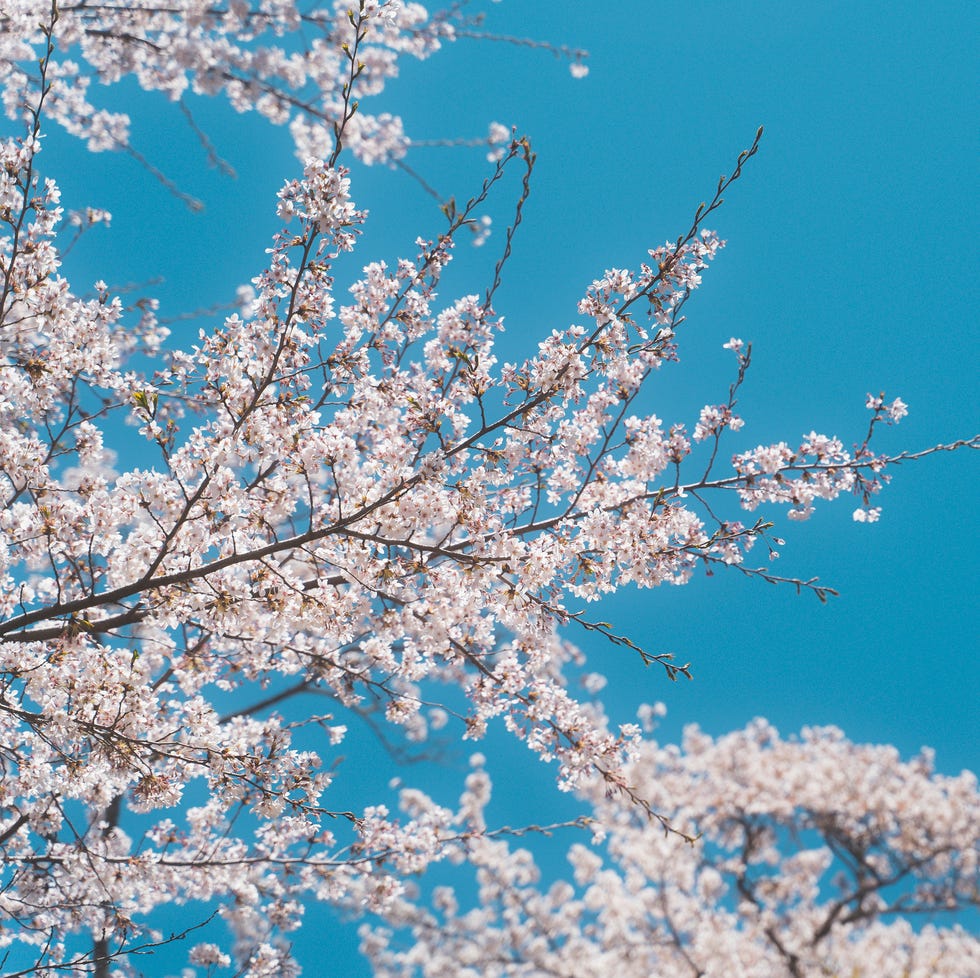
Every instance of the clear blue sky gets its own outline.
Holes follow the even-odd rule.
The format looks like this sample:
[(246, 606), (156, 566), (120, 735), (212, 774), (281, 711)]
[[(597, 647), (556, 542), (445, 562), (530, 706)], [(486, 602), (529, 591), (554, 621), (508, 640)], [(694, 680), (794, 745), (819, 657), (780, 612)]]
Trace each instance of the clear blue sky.
[[(908, 402), (911, 415), (878, 443), (881, 450), (918, 449), (976, 432), (977, 184), (978, 7), (969, 2), (820, 3), (709, 2), (684, 5), (509, 0), (485, 4), (489, 32), (527, 36), (589, 50), (590, 75), (579, 81), (545, 51), (468, 40), (404, 71), (376, 107), (403, 114), (408, 132), (419, 138), (483, 135), (492, 119), (528, 133), (538, 154), (533, 192), (496, 307), (506, 316), (508, 356), (533, 349), (539, 336), (577, 320), (575, 301), (606, 267), (635, 267), (652, 247), (685, 231), (695, 208), (764, 123), (764, 144), (712, 223), (728, 243), (687, 309), (679, 366), (661, 373), (647, 403), (662, 419), (693, 424), (702, 405), (724, 399), (734, 358), (720, 347), (733, 334), (753, 343), (753, 363), (739, 403), (747, 426), (724, 446), (727, 453), (817, 430), (851, 443), (864, 435), (866, 392), (883, 390)], [(905, 755), (933, 745), (942, 772), (978, 767), (980, 669), (976, 629), (976, 455), (962, 452), (904, 466), (881, 497), (882, 519), (873, 526), (852, 523), (850, 499), (821, 507), (807, 524), (787, 524), (779, 511), (783, 575), (818, 578), (842, 591), (829, 605), (732, 574), (696, 581), (685, 588), (623, 593), (602, 610), (643, 646), (692, 660), (696, 680), (672, 685), (627, 651), (588, 641), (593, 667), (611, 677), (606, 699), (614, 719), (629, 720), (638, 701), (664, 700), (670, 710), (660, 734), (671, 740), (691, 721), (718, 735), (763, 714), (786, 735), (806, 724), (839, 724), (852, 740), (895, 743)], [(65, 206), (103, 205), (115, 213), (112, 231), (94, 231), (68, 260), (72, 278), (123, 283), (163, 275), (163, 315), (222, 301), (260, 268), (274, 218), (274, 191), (296, 171), (286, 132), (201, 102), (199, 120), (240, 175), (233, 183), (210, 171), (175, 107), (124, 91), (111, 97), (134, 112), (135, 144), (208, 209), (193, 216), (126, 157), (88, 157), (53, 133), (42, 166), (63, 184)], [(404, 173), (354, 167), (353, 194), (372, 214), (359, 262), (411, 253), (414, 236), (438, 232), (443, 220), (431, 201)], [(488, 743), (500, 822), (540, 821), (573, 810), (567, 797), (552, 801), (553, 773), (496, 735)], [(425, 149), (408, 158), (445, 195), (469, 196), (487, 170), (479, 150)], [(503, 239), (499, 233), (482, 250), (460, 249), (459, 268), (443, 282), (444, 298), (484, 287)], [(306, 975), (366, 975), (366, 968), (345, 956), (357, 943), (330, 930), (329, 966), (306, 935)], [(462, 755), (406, 775), (453, 798), (462, 764)], [(384, 760), (366, 748), (345, 773), (346, 782), (385, 783)], [(512, 183), (491, 209), (499, 231), (513, 205)]]

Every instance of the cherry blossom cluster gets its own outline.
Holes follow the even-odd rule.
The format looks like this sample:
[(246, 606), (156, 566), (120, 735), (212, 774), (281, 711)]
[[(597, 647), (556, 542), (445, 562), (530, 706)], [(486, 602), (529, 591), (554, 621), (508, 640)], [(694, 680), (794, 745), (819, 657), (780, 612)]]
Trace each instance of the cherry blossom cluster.
[[(873, 414), (865, 440), (854, 452), (848, 451), (840, 440), (810, 432), (794, 451), (784, 442), (762, 447), (734, 456), (733, 464), (742, 481), (738, 489), (743, 506), (751, 511), (763, 503), (788, 503), (791, 507), (787, 515), (792, 519), (805, 520), (813, 511), (815, 499), (835, 499), (842, 493), (859, 495), (867, 507), (871, 496), (879, 491), (890, 477), (883, 471), (890, 462), (889, 457), (872, 453), (868, 447), (874, 427), (877, 423), (896, 424), (907, 414), (907, 407), (899, 397), (886, 405), (883, 396), (867, 395), (866, 406)], [(861, 522), (874, 522), (880, 514), (880, 508), (861, 508), (854, 512), (854, 520)], [(734, 427), (722, 414), (721, 424)]]
[[(58, 50), (48, 67), (52, 87), (45, 116), (85, 141), (92, 152), (130, 148), (130, 119), (126, 114), (101, 108), (91, 98), (92, 80), (112, 84), (130, 75), (146, 91), (159, 91), (174, 102), (192, 95), (223, 95), (237, 112), (255, 111), (276, 125), (289, 125), (299, 158), (330, 155), (338, 126), (351, 108), (350, 76), (357, 76), (359, 97), (377, 96), (398, 72), (399, 57), (428, 58), (465, 23), (454, 12), (430, 17), (421, 4), (396, 0), (341, 0), (315, 9), (293, 0), (236, 1), (222, 6), (201, 0), (180, 0), (162, 5), (150, 0), (94, 5), (48, 0), (12, 0), (3, 7), (0, 35), (0, 95), (7, 116), (16, 120), (33, 102), (38, 88), (35, 67), (46, 46), (48, 25), (53, 21)], [(389, 114), (360, 112), (344, 126), (346, 144), (364, 163), (384, 162), (404, 156), (408, 143), (400, 118)]]
[[(893, 747), (851, 744), (836, 728), (805, 728), (799, 737), (784, 741), (768, 723), (759, 720), (745, 729), (716, 739), (691, 726), (679, 747), (646, 740), (628, 771), (633, 786), (695, 838), (685, 845), (610, 794), (599, 778), (579, 788), (589, 807), (588, 826), (603, 845), (574, 842), (567, 851), (568, 876), (546, 879), (528, 849), (516, 847), (506, 836), (486, 837), (483, 818), (490, 796), (489, 778), (477, 757), (462, 808), (472, 810), (469, 834), (460, 842), (477, 882), (459, 890), (443, 884), (393, 900), (382, 924), (362, 926), (362, 945), (380, 978), (514, 978), (525, 975), (644, 978), (657, 974), (712, 978), (820, 978), (827, 975), (956, 978), (980, 973), (980, 946), (969, 930), (970, 914), (976, 912), (980, 879), (980, 792), (972, 772), (946, 778), (933, 772), (930, 752), (904, 762)], [(930, 922), (915, 928), (909, 919), (924, 915)]]
[[(723, 848), (738, 827), (711, 829), (715, 784), (698, 794), (632, 723), (611, 730), (599, 710), (570, 691), (566, 675), (582, 659), (565, 635), (575, 629), (636, 649), (585, 609), (618, 587), (681, 584), (718, 564), (776, 579), (745, 561), (756, 540), (773, 549), (765, 520), (747, 526), (724, 506), (787, 503), (800, 515), (817, 499), (857, 492), (865, 508), (895, 460), (869, 450), (874, 428), (902, 417), (904, 403), (871, 397), (872, 422), (859, 449), (813, 433), (793, 452), (783, 442), (734, 455), (734, 469), (719, 473), (720, 445), (743, 427), (735, 406), (751, 357), (745, 343), (729, 341), (739, 366), (725, 402), (703, 408), (691, 433), (640, 408), (647, 378), (676, 359), (685, 304), (723, 243), (702, 225), (758, 146), (758, 138), (678, 240), (652, 249), (636, 269), (608, 269), (591, 285), (567, 328), (550, 330), (516, 362), (500, 362), (495, 343), (503, 322), (493, 303), (535, 167), (529, 141), (491, 129), (490, 173), (471, 199), (443, 206), (447, 224), (395, 262), (367, 261), (355, 281), (338, 284), (338, 259), (356, 251), (365, 220), (340, 157), (345, 147), (366, 161), (397, 156), (404, 147), (396, 120), (359, 114), (356, 96), (377, 93), (403, 53), (424, 56), (452, 34), (452, 17), (427, 18), (419, 5), (365, 2), (307, 14), (291, 3), (74, 6), (21, 1), (0, 22), (6, 106), (27, 130), (0, 143), (0, 841), (0, 944), (30, 973), (128, 971), (127, 956), (163, 941), (156, 911), (165, 904), (213, 903), (228, 932), (209, 933), (190, 951), (188, 974), (295, 974), (288, 941), (310, 899), (405, 917), (406, 877), (460, 853), (507, 889), (510, 916), (532, 870), (484, 825), (485, 775), (476, 770), (455, 811), (405, 787), (399, 799), (349, 800), (339, 750), (355, 721), (375, 722), (396, 742), (424, 743), (434, 729), (476, 741), (496, 722), (552, 765), (561, 790), (585, 792), (610, 838), (669, 829), (663, 848), (696, 831)], [(86, 137), (94, 150), (126, 144), (126, 120), (93, 109), (73, 51), (109, 82), (130, 74), (177, 99), (188, 88), (291, 123), (305, 165), (272, 202), (283, 225), (232, 315), (210, 321), (186, 348), (178, 348), (147, 299), (129, 307), (102, 281), (79, 293), (62, 274), (63, 239), (109, 218), (86, 208), (65, 219), (56, 182), (43, 173), (42, 126), (51, 119)], [(487, 292), (445, 299), (438, 292), (459, 235), (473, 226), (486, 199), (513, 169), (522, 180), (516, 212)], [(743, 928), (755, 946), (777, 912), (743, 838), (745, 868), (729, 872), (728, 893), (748, 888), (763, 929)], [(308, 50), (264, 46), (269, 37), (301, 28), (315, 37)], [(820, 860), (784, 866), (791, 904)], [(636, 650), (675, 679), (689, 668)], [(923, 855), (888, 836), (890, 847), (913, 861)], [(945, 879), (942, 861), (925, 863), (936, 887)], [(331, 704), (324, 714), (306, 709), (314, 693)], [(623, 861), (627, 888), (647, 886)], [(679, 890), (678, 927), (692, 926)], [(825, 763), (816, 748), (798, 767)]]

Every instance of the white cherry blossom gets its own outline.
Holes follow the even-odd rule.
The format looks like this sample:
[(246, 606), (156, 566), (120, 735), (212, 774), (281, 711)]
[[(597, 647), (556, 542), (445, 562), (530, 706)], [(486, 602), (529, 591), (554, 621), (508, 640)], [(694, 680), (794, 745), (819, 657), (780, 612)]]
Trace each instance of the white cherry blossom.
[[(816, 433), (751, 449), (731, 442), (745, 421), (734, 411), (752, 348), (732, 338), (737, 368), (727, 396), (692, 418), (660, 418), (644, 410), (640, 396), (653, 372), (670, 367), (683, 340), (682, 310), (724, 243), (703, 225), (759, 146), (759, 134), (680, 238), (649, 250), (634, 268), (606, 269), (579, 300), (576, 323), (547, 325), (517, 363), (500, 363), (494, 345), (504, 320), (493, 305), (506, 254), (483, 294), (439, 295), (459, 235), (488, 229), (480, 210), (508, 171), (522, 181), (506, 247), (522, 218), (535, 161), (528, 139), (491, 125), (489, 174), (470, 199), (443, 205), (447, 225), (389, 264), (363, 254), (353, 282), (339, 259), (358, 250), (365, 221), (346, 162), (395, 162), (410, 146), (399, 118), (359, 108), (396, 74), (400, 57), (426, 58), (461, 30), (462, 7), (430, 16), (420, 4), (366, 1), (310, 8), (287, 0), (98, 4), (11, 0), (0, 15), (0, 91), (13, 135), (0, 141), (0, 900), (0, 947), (20, 974), (135, 975), (138, 955), (166, 941), (157, 911), (174, 903), (220, 919), (189, 947), (186, 975), (297, 975), (287, 938), (314, 899), (416, 928), (408, 951), (377, 929), (364, 938), (380, 973), (467, 974), (738, 974), (854, 974), (878, 961), (915, 975), (927, 960), (952, 977), (975, 967), (975, 946), (956, 928), (885, 921), (887, 881), (900, 872), (915, 903), (938, 913), (976, 900), (976, 785), (969, 777), (942, 779), (882, 748), (855, 748), (827, 730), (784, 743), (764, 724), (716, 742), (692, 730), (681, 752), (643, 739), (658, 710), (615, 729), (566, 680), (582, 656), (568, 641), (577, 631), (631, 648), (674, 680), (690, 667), (646, 652), (583, 609), (623, 586), (679, 585), (716, 566), (780, 581), (748, 557), (758, 540), (775, 556), (769, 522), (741, 523), (744, 511), (785, 503), (796, 518), (843, 494), (857, 495), (865, 523), (894, 463), (977, 440), (886, 458), (869, 447), (876, 427), (904, 417), (905, 403), (869, 395), (870, 424), (859, 446)], [(110, 84), (128, 77), (171, 98), (208, 93), (288, 127), (304, 166), (270, 202), (282, 225), (240, 292), (238, 308), (178, 344), (147, 299), (130, 308), (102, 281), (72, 285), (60, 261), (79, 231), (109, 220), (100, 210), (65, 211), (42, 150), (45, 127), (61, 124), (95, 151), (133, 148), (127, 118), (96, 106), (91, 78)], [(432, 732), (476, 742), (495, 721), (549, 763), (559, 789), (581, 793), (599, 849), (572, 848), (573, 879), (538, 893), (533, 861), (484, 820), (490, 782), (477, 759), (454, 808), (404, 785), (397, 798), (349, 799), (340, 749), (360, 720), (397, 746), (425, 743)], [(444, 859), (470, 862), (480, 875), (480, 907), (460, 915), (461, 898), (440, 890), (431, 912), (412, 900), (410, 879)], [(792, 828), (823, 839), (782, 857), (776, 843)], [(827, 897), (824, 878), (837, 861), (852, 871), (841, 897)], [(824, 598), (829, 588), (791, 580)]]

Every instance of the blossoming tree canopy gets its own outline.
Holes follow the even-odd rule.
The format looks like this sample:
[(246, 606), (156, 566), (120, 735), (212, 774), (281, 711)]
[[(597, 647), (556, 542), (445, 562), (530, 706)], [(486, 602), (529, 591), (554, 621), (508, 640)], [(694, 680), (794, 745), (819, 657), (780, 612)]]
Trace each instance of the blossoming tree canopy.
[(45, 116), (84, 140), (93, 152), (130, 148), (129, 117), (103, 108), (91, 100), (90, 68), (100, 82), (112, 84), (131, 75), (145, 91), (159, 91), (175, 102), (189, 94), (224, 96), (237, 112), (256, 111), (274, 124), (288, 124), (300, 156), (328, 156), (335, 146), (342, 118), (345, 144), (366, 163), (402, 157), (408, 145), (400, 119), (386, 113), (349, 118), (356, 78), (358, 99), (378, 94), (397, 72), (399, 57), (427, 58), (467, 22), (451, 13), (430, 17), (419, 3), (366, 2), (353, 8), (341, 2), (308, 10), (293, 2), (212, 4), (187, 0), (165, 5), (142, 2), (92, 5), (48, 2), (44, 0), (15, 0), (5, 5), (0, 60), (4, 65), (3, 94), (8, 116), (21, 113), (27, 92), (37, 97), (43, 86), (37, 72), (37, 57), (44, 52), (49, 28), (57, 44), (45, 65), (49, 88)]
[[(473, 833), (465, 848), (478, 877), (474, 896), (445, 885), (434, 888), (427, 908), (413, 887), (387, 906), (384, 926), (362, 926), (362, 944), (379, 976), (419, 975), (428, 978), (504, 978), (527, 974), (599, 978), (612, 974), (641, 978), (654, 974), (806, 978), (829, 975), (958, 978), (980, 974), (980, 942), (961, 924), (937, 926), (934, 916), (977, 904), (977, 781), (972, 773), (949, 779), (933, 773), (929, 753), (903, 764), (892, 747), (856, 746), (834, 728), (805, 729), (799, 739), (784, 740), (763, 720), (745, 729), (714, 740), (692, 726), (680, 748), (645, 740), (629, 773), (636, 789), (700, 838), (696, 845), (680, 845), (639, 813), (627, 811), (595, 778), (582, 792), (592, 808), (591, 830), (605, 840), (605, 852), (577, 842), (566, 853), (570, 876), (545, 886), (531, 853), (500, 837), (488, 838), (482, 816), (490, 794), (489, 779), (478, 758), (466, 788)], [(911, 926), (914, 914), (931, 920), (924, 928)]]
[[(623, 585), (685, 584), (698, 569), (726, 566), (772, 581), (784, 580), (747, 558), (754, 544), (778, 546), (767, 520), (743, 523), (738, 511), (779, 502), (804, 519), (818, 500), (856, 494), (862, 520), (895, 461), (870, 449), (874, 429), (904, 415), (902, 400), (869, 395), (870, 427), (856, 450), (820, 434), (740, 452), (722, 473), (721, 438), (740, 427), (736, 397), (750, 363), (750, 347), (733, 337), (733, 383), (721, 403), (705, 407), (691, 432), (640, 410), (645, 381), (676, 358), (683, 307), (723, 242), (703, 225), (759, 146), (759, 135), (679, 238), (651, 250), (634, 270), (606, 270), (580, 300), (575, 324), (545, 333), (522, 361), (499, 363), (494, 347), (502, 321), (493, 304), (535, 165), (529, 141), (490, 131), (497, 148), (487, 180), (465, 204), (445, 203), (446, 227), (392, 265), (368, 260), (359, 279), (337, 291), (335, 261), (356, 249), (365, 214), (356, 206), (343, 152), (367, 162), (398, 159), (407, 145), (398, 119), (361, 112), (358, 98), (379, 93), (402, 55), (426, 56), (464, 24), (457, 12), (430, 18), (418, 4), (364, 2), (305, 12), (290, 3), (72, 5), (21, 0), (0, 15), (4, 103), (14, 134), (0, 144), (0, 494), (0, 716), (2, 748), (0, 937), (16, 974), (135, 973), (137, 955), (169, 940), (158, 924), (160, 907), (201, 901), (216, 908), (232, 937), (192, 945), (189, 974), (289, 975), (297, 968), (283, 935), (299, 926), (305, 900), (404, 915), (404, 878), (460, 852), (482, 869), (499, 847), (482, 821), (479, 784), (466, 790), (456, 811), (408, 790), (401, 814), (347, 793), (337, 751), (352, 721), (382, 709), (386, 725), (413, 743), (444, 725), (475, 741), (496, 718), (557, 770), (558, 783), (625, 819), (679, 847), (703, 801), (678, 777), (676, 795), (637, 774), (646, 750), (638, 723), (611, 729), (598, 708), (571, 695), (565, 677), (580, 655), (558, 632), (572, 627), (632, 646), (583, 607)], [(305, 166), (277, 195), (282, 228), (233, 315), (209, 324), (189, 345), (174, 342), (147, 299), (130, 308), (102, 281), (77, 291), (60, 273), (66, 226), (84, 227), (106, 216), (90, 209), (64, 221), (57, 182), (44, 172), (43, 131), (59, 123), (96, 150), (128, 148), (126, 121), (91, 104), (83, 61), (106, 83), (132, 74), (144, 89), (226, 95), (234, 107), (287, 123)], [(444, 300), (436, 292), (456, 241), (508, 170), (523, 181), (503, 253), (485, 293)], [(301, 696), (314, 691), (332, 700), (331, 713), (311, 713)], [(690, 667), (637, 650), (675, 679)], [(943, 853), (954, 862), (966, 836), (955, 833)], [(770, 898), (750, 880), (760, 914)], [(790, 581), (823, 597), (829, 590), (813, 582)]]

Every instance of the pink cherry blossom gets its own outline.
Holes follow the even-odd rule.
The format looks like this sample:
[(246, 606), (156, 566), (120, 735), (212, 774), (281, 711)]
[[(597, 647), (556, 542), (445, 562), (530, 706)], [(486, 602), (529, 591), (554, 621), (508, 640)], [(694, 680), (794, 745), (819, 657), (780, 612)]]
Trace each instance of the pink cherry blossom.
[[(468, 788), (475, 834), (460, 841), (477, 875), (477, 888), (463, 891), (440, 884), (427, 909), (408, 890), (384, 910), (383, 924), (361, 928), (362, 945), (379, 976), (511, 976), (534, 974), (644, 978), (650, 974), (807, 978), (836, 974), (912, 975), (955, 978), (979, 973), (980, 946), (955, 911), (976, 905), (979, 795), (974, 774), (948, 778), (933, 773), (929, 753), (904, 762), (891, 747), (852, 744), (835, 728), (809, 728), (787, 741), (762, 720), (716, 740), (691, 726), (681, 746), (645, 741), (626, 771), (631, 785), (692, 838), (685, 843), (609, 792), (598, 777), (579, 786), (591, 812), (583, 821), (602, 842), (573, 841), (567, 851), (568, 875), (546, 886), (529, 850), (515, 847), (504, 833), (487, 839), (482, 815), (491, 791), (479, 759)], [(912, 914), (948, 914), (951, 922), (909, 926)]]
[[(380, 974), (416, 967), (431, 975), (668, 973), (819, 975), (868, 966), (966, 975), (977, 955), (963, 931), (940, 924), (917, 931), (889, 913), (954, 910), (976, 900), (976, 781), (934, 777), (925, 758), (906, 764), (887, 748), (854, 748), (837, 731), (810, 731), (787, 743), (763, 723), (717, 742), (692, 729), (681, 751), (647, 740), (658, 708), (611, 730), (596, 702), (604, 677), (590, 674), (581, 696), (567, 682), (582, 657), (569, 638), (593, 632), (661, 667), (669, 680), (691, 675), (689, 665), (648, 653), (586, 610), (622, 586), (680, 585), (717, 567), (782, 581), (748, 558), (758, 540), (776, 557), (770, 521), (742, 522), (743, 512), (784, 503), (796, 519), (845, 493), (859, 497), (858, 522), (878, 518), (870, 503), (898, 462), (977, 443), (976, 439), (888, 457), (871, 451), (875, 428), (905, 416), (904, 402), (869, 395), (872, 421), (856, 447), (817, 432), (755, 447), (737, 406), (752, 347), (732, 338), (737, 369), (728, 390), (694, 417), (658, 418), (641, 397), (654, 373), (670, 369), (684, 340), (682, 310), (724, 243), (704, 225), (758, 148), (761, 131), (680, 238), (649, 249), (633, 268), (604, 269), (572, 306), (576, 322), (545, 326), (516, 363), (501, 363), (494, 345), (504, 320), (493, 305), (535, 169), (530, 141), (494, 123), (488, 174), (470, 198), (443, 202), (444, 225), (389, 262), (358, 253), (367, 217), (345, 162), (395, 163), (412, 145), (399, 117), (360, 108), (383, 91), (404, 57), (426, 58), (467, 28), (462, 5), (432, 16), (419, 4), (362, 0), (310, 9), (287, 0), (59, 5), (13, 0), (0, 18), (0, 93), (14, 136), (0, 141), (0, 598), (0, 944), (23, 974), (130, 974), (167, 936), (159, 929), (160, 909), (179, 904), (220, 918), (190, 946), (185, 975), (298, 975), (287, 938), (316, 900), (416, 929), (407, 951), (379, 928), (363, 938)], [(127, 77), (178, 102), (185, 92), (216, 95), (288, 128), (303, 166), (269, 203), (282, 223), (234, 306), (180, 343), (159, 320), (154, 299), (130, 307), (101, 280), (78, 290), (62, 273), (61, 257), (79, 233), (110, 219), (98, 209), (64, 212), (58, 183), (44, 172), (43, 131), (57, 123), (98, 151), (132, 147), (127, 116), (97, 107), (90, 77), (111, 85)], [(533, 860), (486, 820), (490, 781), (477, 756), (454, 807), (401, 784), (396, 800), (347, 795), (342, 747), (360, 721), (399, 746), (441, 736), (476, 742), (496, 722), (550, 766), (558, 788), (584, 798), (595, 848), (573, 845), (571, 879), (538, 893)], [(515, 171), (519, 188), (503, 256), (481, 294), (440, 294), (460, 234), (485, 238), (484, 204)], [(411, 881), (441, 860), (469, 863), (479, 873), (480, 907), (460, 915), (461, 897), (441, 889), (428, 910)], [(581, 77), (584, 52), (561, 50)], [(796, 830), (796, 848), (784, 856), (778, 846)], [(791, 579), (824, 598), (830, 589)]]

